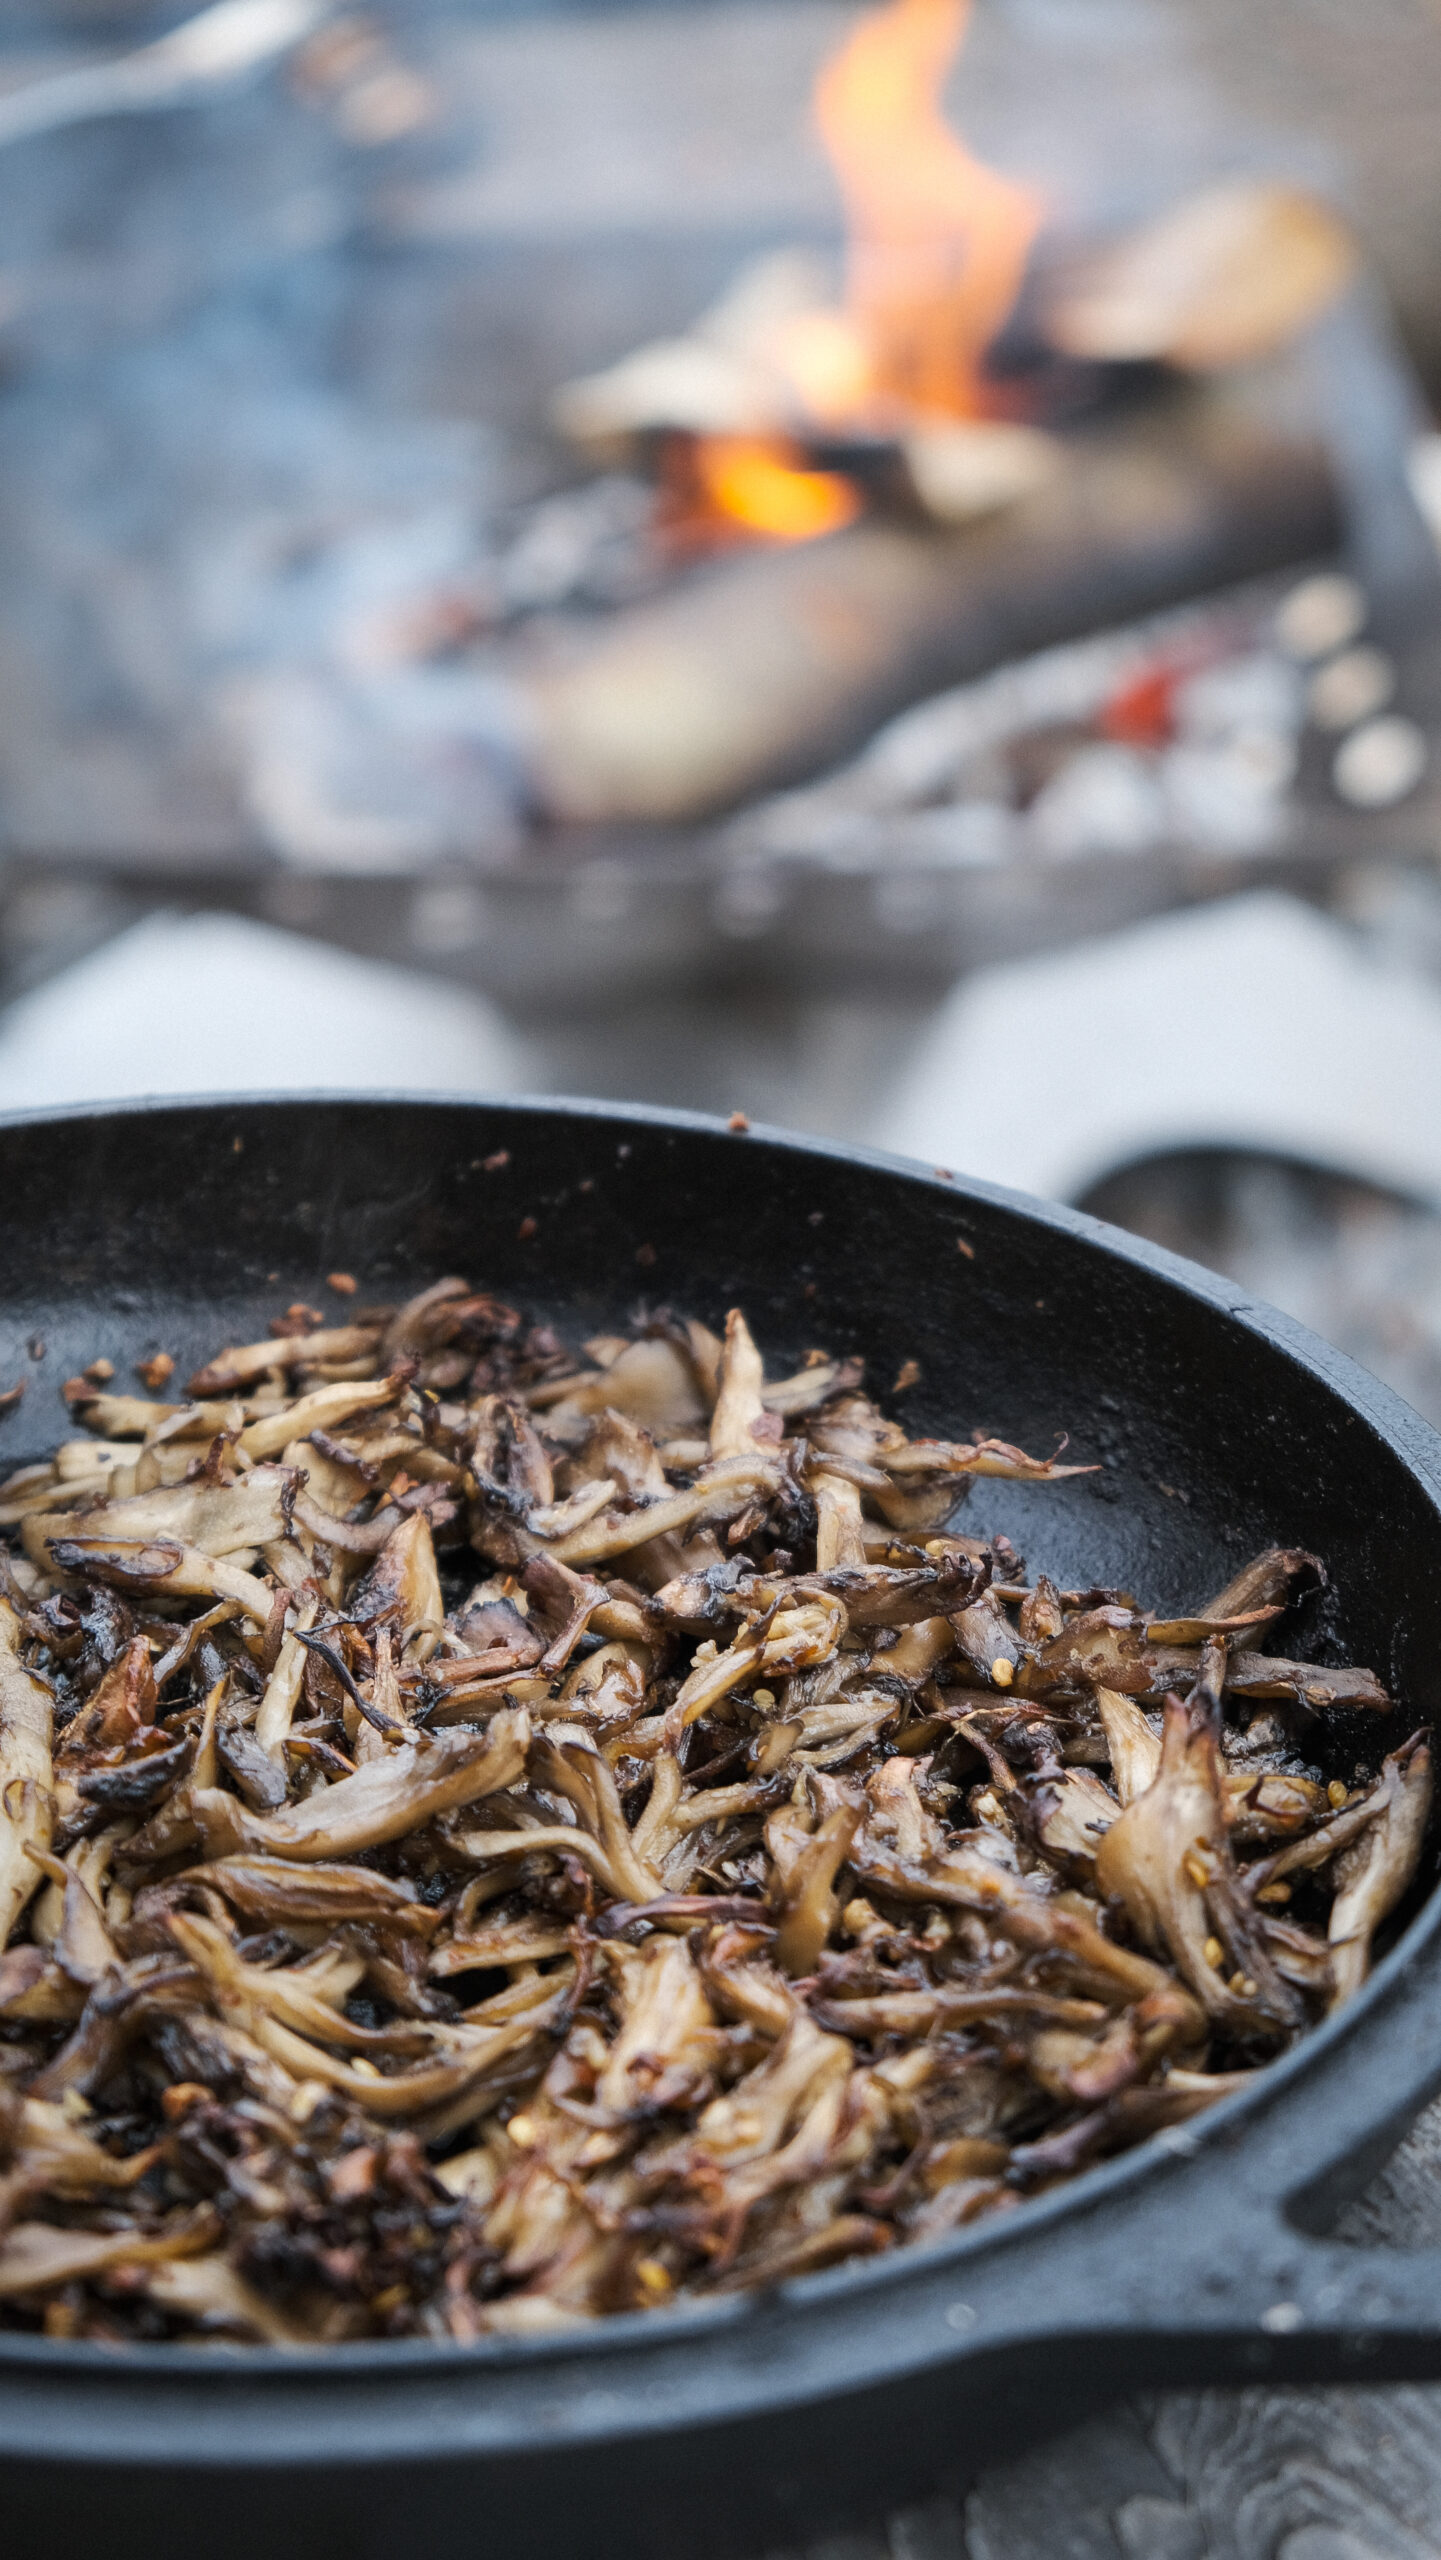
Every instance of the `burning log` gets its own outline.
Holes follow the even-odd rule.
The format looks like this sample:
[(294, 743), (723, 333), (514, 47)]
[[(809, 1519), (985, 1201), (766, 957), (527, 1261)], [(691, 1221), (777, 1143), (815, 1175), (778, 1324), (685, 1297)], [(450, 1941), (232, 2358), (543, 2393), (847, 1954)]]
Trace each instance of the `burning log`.
[(1211, 371), (1267, 357), (1322, 313), (1353, 278), (1358, 264), (1355, 242), (1334, 213), (1312, 196), (1290, 187), (1244, 180), (1221, 184), (1187, 200), (1091, 260), (1050, 303), (1046, 332), (1054, 344), (1079, 357), (1108, 361), (1160, 360), (1187, 370)]
[(1289, 373), (1278, 365), (1263, 376), (1174, 390), (1122, 422), (1098, 419), (1071, 436), (1057, 471), (1003, 513), (951, 531), (872, 519), (802, 547), (735, 554), (683, 589), (617, 615), (567, 659), (517, 678), (516, 713), (528, 740), (531, 792), (547, 816), (573, 822), (687, 822), (789, 781), (850, 750), (903, 702), (1040, 646), (1326, 550), (1338, 535), (1336, 495), (1320, 441), (1296, 425)]

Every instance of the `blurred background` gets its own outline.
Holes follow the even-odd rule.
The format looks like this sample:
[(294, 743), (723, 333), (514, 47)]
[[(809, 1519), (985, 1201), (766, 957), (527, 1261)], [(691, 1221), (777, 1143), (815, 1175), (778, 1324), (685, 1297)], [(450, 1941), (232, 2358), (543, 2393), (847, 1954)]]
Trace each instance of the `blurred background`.
[(721, 1110), (861, 1140), (1081, 1203), (1223, 1269), (1339, 1340), (1441, 1422), (1441, 244), (1441, 0), (590, 0), (8, 1), (0, 45), (0, 1106), (278, 1085), (587, 1092)]

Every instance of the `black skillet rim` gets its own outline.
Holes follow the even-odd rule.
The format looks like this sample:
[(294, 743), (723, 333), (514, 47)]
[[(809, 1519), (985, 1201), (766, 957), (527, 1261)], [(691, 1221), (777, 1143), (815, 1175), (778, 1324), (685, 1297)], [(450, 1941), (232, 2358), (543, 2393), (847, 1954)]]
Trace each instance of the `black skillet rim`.
[[(0, 2372), (40, 2387), (50, 2379), (82, 2394), (90, 2383), (215, 2383), (256, 2390), (255, 2416), (272, 2419), (275, 2391), (304, 2386), (298, 2396), (313, 2426), (326, 2382), (339, 2387), (342, 2430), (346, 2384), (517, 2376), (573, 2367), (580, 2398), (596, 2404), (590, 2423), (608, 2434), (618, 2430), (619, 2366), (781, 2322), (788, 2331), (810, 2311), (955, 2281), (1017, 2254), (1034, 2258), (1047, 2239), (1210, 2164), (1245, 2140), (1248, 2127), (1296, 2098), (1298, 2084), (1327, 2069), (1404, 1990), (1406, 1977), (1441, 1940), (1441, 1885), (1437, 1885), (1357, 1995), (1256, 2076), (1258, 2081), (1178, 2128), (1089, 2169), (1015, 2213), (943, 2239), (791, 2280), (766, 2292), (717, 2298), (664, 2313), (633, 2313), (535, 2338), (498, 2337), (476, 2341), (362, 2341), (318, 2349), (266, 2350), (223, 2343), (99, 2346), (0, 2331)], [(271, 1108), (410, 1108), (595, 1122), (599, 1127), (666, 1129), (731, 1145), (750, 1143), (923, 1186), (949, 1202), (973, 1200), (1128, 1264), (1243, 1326), (1341, 1400), (1410, 1473), (1436, 1515), (1441, 1558), (1441, 1437), (1394, 1391), (1306, 1327), (1201, 1266), (1077, 1210), (881, 1151), (752, 1123), (742, 1136), (711, 1114), (571, 1097), (433, 1094), (403, 1090), (355, 1093), (337, 1090), (160, 1096), (0, 1114), (0, 1129), (154, 1120), (195, 1111), (253, 1114)], [(692, 2392), (667, 2397), (664, 2409), (628, 2409), (625, 2424), (639, 2434), (681, 2422), (744, 2417), (745, 2397), (706, 2404), (703, 2359), (690, 2355)], [(776, 2372), (767, 2355), (757, 2370), (754, 2405), (810, 2401), (835, 2389), (834, 2377)], [(522, 2419), (486, 2448), (498, 2452), (564, 2440), (570, 2428)], [(1394, 2100), (1381, 2090), (1361, 2132), (1394, 2122)], [(405, 2438), (442, 2449), (420, 2412)], [(167, 2436), (164, 2459), (186, 2462), (185, 2444)], [(279, 2448), (256, 2442), (253, 2459), (270, 2460)], [(82, 2460), (83, 2426), (67, 2447)], [(310, 2459), (324, 2461), (327, 2447), (315, 2438)], [(964, 2353), (963, 2337), (952, 2337), (949, 2355)], [(31, 2425), (41, 2412), (26, 2392)], [(286, 2460), (307, 2458), (291, 2443)], [(375, 2458), (394, 2458), (392, 2441)]]

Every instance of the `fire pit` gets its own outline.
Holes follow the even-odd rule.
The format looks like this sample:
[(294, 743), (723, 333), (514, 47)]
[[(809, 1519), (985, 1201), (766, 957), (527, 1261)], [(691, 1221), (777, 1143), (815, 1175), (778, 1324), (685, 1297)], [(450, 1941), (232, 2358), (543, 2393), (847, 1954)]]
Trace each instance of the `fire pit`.
[[(1238, 135), (1208, 123), (1176, 62), (1058, 34), (969, 15), (961, 0), (650, 10), (486, 25), (433, 1), (368, 21), (331, 8), (260, 76), (151, 116), (35, 136), (0, 155), (0, 192), (14, 214), (0, 554), (16, 606), (0, 686), (11, 885), (57, 865), (130, 899), (209, 896), (526, 993), (742, 974), (932, 971), (1254, 874), (1426, 842), (1432, 815), (1411, 717), (1426, 671), (1425, 544), (1402, 480), (1409, 392), (1365, 297), (1316, 322), (1350, 256), (1338, 226), (1287, 182), (1207, 186)], [(1001, 668), (1023, 715), (1009, 726), (959, 694), (935, 718), (987, 728), (990, 773), (961, 757), (940, 783), (875, 795), (896, 713)], [(1329, 650), (1276, 650), (1273, 616), (1303, 569), (1348, 543), (1362, 595)], [(1348, 801), (1334, 787), (1346, 730), (1380, 722)], [(1227, 661), (1268, 717), (1214, 709)], [(1333, 685), (1329, 730), (1307, 666), (1350, 656)], [(108, 24), (153, 36), (178, 16), (126, 10)]]

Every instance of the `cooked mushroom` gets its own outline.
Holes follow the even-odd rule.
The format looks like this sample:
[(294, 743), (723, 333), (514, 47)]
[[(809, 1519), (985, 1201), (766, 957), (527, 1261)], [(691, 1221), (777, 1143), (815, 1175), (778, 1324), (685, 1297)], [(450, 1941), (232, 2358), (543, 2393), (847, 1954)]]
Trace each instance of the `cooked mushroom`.
[(48, 1849), (53, 1821), (52, 1770), (52, 1702), (48, 1690), (26, 1667), (21, 1654), (22, 1629), (10, 1602), (0, 1598), (0, 1951), (6, 1946), (16, 1922), (42, 1879), (31, 1852)]
[(1343, 2000), (1366, 1977), (1374, 1932), (1394, 1907), (1415, 1873), (1430, 1813), (1432, 1794), (1432, 1761), (1429, 1746), (1419, 1735), (1384, 1764), (1381, 1801), (1363, 1835), (1341, 1851), (1336, 1864), (1338, 1891), (1330, 1913), (1328, 1936), (1331, 1948), (1335, 2001)]
[(1430, 1806), (1430, 1754), (1415, 1736), (1375, 1776), (1315, 1768), (1348, 1707), (1390, 1713), (1374, 1674), (1260, 1651), (1318, 1561), (1271, 1548), (1212, 1596), (1148, 1612), (1129, 1594), (1030, 1580), (1010, 1546), (953, 1527), (958, 1502), (989, 1475), (1057, 1486), (1077, 1471), (995, 1440), (911, 1436), (865, 1395), (859, 1362), (814, 1355), (773, 1380), (742, 1312), (720, 1330), (667, 1315), (573, 1351), (456, 1276), (350, 1328), (280, 1330), (197, 1371), (190, 1405), (76, 1394), (87, 1431), (0, 1489), (0, 1517), (20, 1546), (0, 1636), (0, 2323), (103, 2339), (218, 2335), (272, 2348), (364, 2337), (525, 2331), (756, 2283), (958, 2227), (1221, 2099), (1357, 1982), (1417, 1867)]

